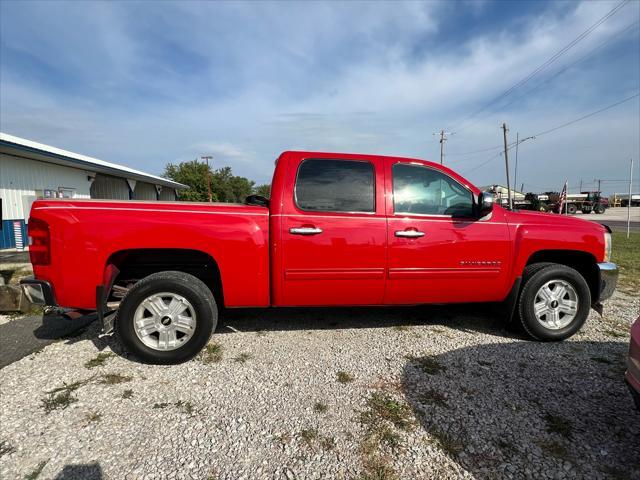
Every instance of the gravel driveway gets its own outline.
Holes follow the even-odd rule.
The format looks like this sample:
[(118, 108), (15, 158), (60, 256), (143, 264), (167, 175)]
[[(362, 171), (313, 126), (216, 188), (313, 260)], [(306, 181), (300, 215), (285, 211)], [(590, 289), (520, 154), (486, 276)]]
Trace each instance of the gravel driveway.
[(640, 417), (622, 380), (630, 324), (640, 311), (640, 300), (617, 294), (607, 305), (604, 320), (593, 312), (585, 329), (571, 340), (556, 344), (532, 343), (504, 329), (488, 307), (471, 306), (414, 308), (228, 311), (205, 355), (185, 364), (171, 367), (144, 365), (126, 357), (115, 338), (98, 338), (95, 324), (79, 337), (60, 341), (0, 370), (0, 476), (4, 479), (34, 478), (121, 479), (261, 479), (325, 478), (329, 479), (508, 478), (640, 478)]

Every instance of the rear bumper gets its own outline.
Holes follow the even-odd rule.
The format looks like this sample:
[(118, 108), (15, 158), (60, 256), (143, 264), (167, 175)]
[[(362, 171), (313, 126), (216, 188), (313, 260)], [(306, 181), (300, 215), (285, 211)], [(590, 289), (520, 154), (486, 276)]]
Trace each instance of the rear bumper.
[(608, 262), (598, 263), (600, 281), (598, 298), (596, 299), (597, 303), (607, 299), (612, 296), (617, 284), (619, 272), (616, 264)]
[(58, 306), (55, 298), (51, 284), (49, 282), (42, 280), (38, 280), (32, 277), (28, 277), (20, 281), (20, 285), (25, 296), (26, 296), (30, 303), (37, 305), (54, 306)]

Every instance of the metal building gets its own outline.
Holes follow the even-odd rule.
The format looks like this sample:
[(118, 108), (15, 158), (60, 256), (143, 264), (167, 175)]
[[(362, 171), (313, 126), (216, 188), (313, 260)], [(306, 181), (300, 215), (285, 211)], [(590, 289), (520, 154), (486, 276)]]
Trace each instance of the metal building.
[(0, 200), (2, 204), (2, 212), (0, 228), (0, 249), (21, 247), (26, 245), (26, 224), (32, 202), (39, 198), (83, 198), (161, 201), (174, 201), (178, 199), (178, 190), (188, 187), (179, 183), (120, 165), (111, 163), (6, 134), (0, 132)]

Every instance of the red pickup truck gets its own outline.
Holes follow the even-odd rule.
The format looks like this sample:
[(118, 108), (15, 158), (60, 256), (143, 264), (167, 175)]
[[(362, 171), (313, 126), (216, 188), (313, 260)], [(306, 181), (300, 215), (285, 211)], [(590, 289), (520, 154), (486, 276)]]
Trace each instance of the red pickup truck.
[(436, 304), (474, 302), (504, 302), (509, 319), (516, 318), (530, 336), (538, 340), (563, 340), (580, 329), (592, 307), (602, 310), (601, 302), (611, 296), (617, 281), (617, 267), (609, 261), (611, 242), (609, 228), (585, 220), (524, 211), (509, 211), (493, 204), (493, 198), (445, 166), (417, 159), (350, 154), (307, 152), (285, 152), (277, 159), (270, 199), (250, 196), (245, 204), (79, 200), (43, 200), (34, 202), (28, 225), (31, 240), (30, 255), (36, 277), (23, 281), (24, 292), (34, 303), (97, 311), (106, 333), (115, 327), (126, 347), (141, 359), (157, 363), (177, 363), (193, 357), (207, 343), (217, 323), (218, 308), (257, 307)]

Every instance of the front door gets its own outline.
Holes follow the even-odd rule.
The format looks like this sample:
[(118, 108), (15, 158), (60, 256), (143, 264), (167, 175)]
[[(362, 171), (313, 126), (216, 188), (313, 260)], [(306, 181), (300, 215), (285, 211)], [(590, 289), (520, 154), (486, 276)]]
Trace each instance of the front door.
[(495, 208), (490, 218), (478, 219), (474, 218), (474, 196), (472, 191), (446, 172), (431, 165), (416, 163), (402, 163), (389, 158), (386, 165), (387, 189), (393, 192), (392, 200), (388, 202), (388, 280), (384, 303), (389, 304), (446, 303), (502, 300), (507, 289), (510, 253), (509, 233), (502, 208)]
[(355, 305), (382, 304), (385, 279), (386, 220), (384, 206), (383, 160), (375, 158), (367, 160), (340, 158), (302, 158), (290, 166), (289, 185), (293, 185), (292, 191), (285, 195), (281, 227), (282, 262), (281, 275), (282, 295), (279, 305)]

